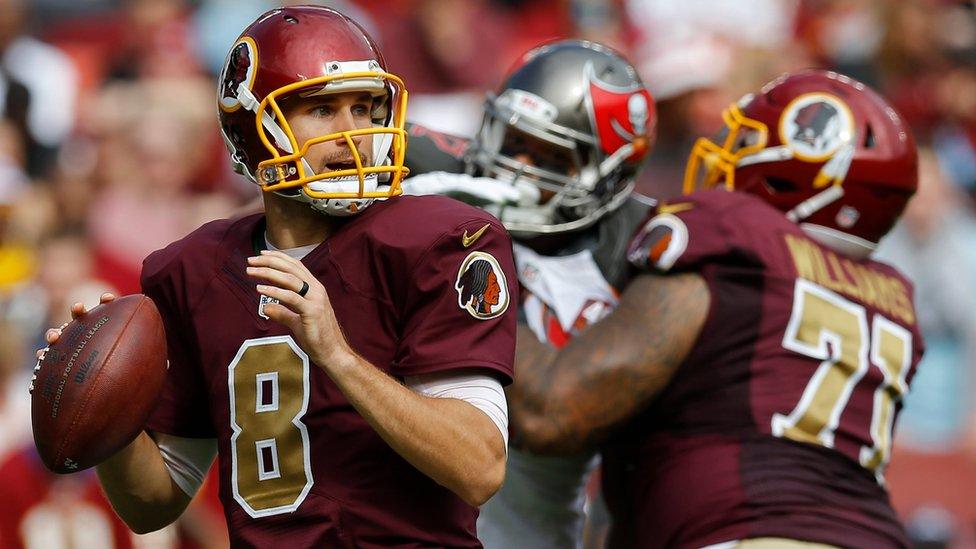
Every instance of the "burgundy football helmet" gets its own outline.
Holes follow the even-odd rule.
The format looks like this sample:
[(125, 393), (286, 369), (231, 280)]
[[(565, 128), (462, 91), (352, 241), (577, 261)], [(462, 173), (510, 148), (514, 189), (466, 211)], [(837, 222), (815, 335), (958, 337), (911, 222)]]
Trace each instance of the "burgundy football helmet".
[(901, 117), (881, 96), (862, 83), (834, 72), (811, 70), (782, 76), (764, 86), (757, 95), (749, 94), (723, 112), (724, 127), (714, 139), (699, 138), (690, 156), (685, 173), (685, 193), (718, 185), (759, 195), (809, 231), (841, 242), (854, 253), (858, 250), (870, 251), (893, 226), (917, 188), (917, 151), (912, 135)]
[[(335, 10), (316, 6), (298, 6), (271, 10), (261, 16), (245, 30), (232, 47), (218, 81), (218, 102), (221, 130), (236, 170), (261, 186), (264, 191), (274, 192), (309, 203), (316, 209), (331, 215), (352, 215), (376, 199), (400, 195), (400, 181), (407, 171), (403, 166), (406, 139), (404, 127), (407, 93), (400, 78), (387, 72), (385, 62), (373, 41), (358, 24)], [(295, 94), (308, 96), (364, 90), (373, 96), (372, 127), (339, 132), (298, 142), (279, 106), (280, 99)], [(341, 140), (347, 143), (353, 155), (354, 167), (316, 174), (304, 157), (311, 146), (324, 142)], [(372, 135), (371, 161), (367, 162), (353, 144), (353, 138)]]

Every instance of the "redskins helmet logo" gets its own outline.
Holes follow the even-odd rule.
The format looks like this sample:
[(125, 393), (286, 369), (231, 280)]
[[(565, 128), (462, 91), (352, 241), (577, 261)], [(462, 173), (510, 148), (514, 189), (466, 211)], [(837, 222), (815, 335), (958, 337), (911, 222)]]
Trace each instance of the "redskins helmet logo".
[(508, 289), (504, 273), (496, 260), (490, 253), (476, 251), (469, 254), (462, 263), (457, 276), (455, 287), (458, 294), (458, 304), (460, 308), (465, 310), (475, 318), (483, 320), (494, 318), (505, 312), (509, 303)]
[(238, 109), (241, 105), (238, 98), (239, 86), (244, 85), (251, 90), (256, 72), (258, 58), (255, 42), (249, 37), (245, 36), (240, 38), (229, 53), (219, 78), (219, 103), (221, 108), (229, 113)]
[(823, 93), (808, 93), (794, 99), (784, 110), (781, 117), (779, 130), (781, 142), (792, 150), (797, 158), (810, 162), (825, 161), (836, 153), (842, 146), (851, 142), (854, 137), (854, 120), (849, 107), (837, 97)]

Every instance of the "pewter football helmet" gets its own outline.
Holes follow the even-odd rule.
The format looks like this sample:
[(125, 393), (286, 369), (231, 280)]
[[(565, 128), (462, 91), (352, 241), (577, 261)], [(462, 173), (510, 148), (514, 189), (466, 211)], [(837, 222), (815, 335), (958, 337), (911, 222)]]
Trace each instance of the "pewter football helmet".
[(510, 182), (521, 190), (524, 198), (517, 205), (496, 207), (494, 212), (513, 234), (525, 236), (577, 230), (590, 226), (598, 219), (624, 202), (632, 189), (634, 180), (653, 140), (656, 120), (654, 101), (632, 64), (610, 48), (592, 42), (571, 40), (545, 44), (526, 53), (498, 91), (487, 96), (482, 125), (468, 154), (469, 166), (487, 176)]

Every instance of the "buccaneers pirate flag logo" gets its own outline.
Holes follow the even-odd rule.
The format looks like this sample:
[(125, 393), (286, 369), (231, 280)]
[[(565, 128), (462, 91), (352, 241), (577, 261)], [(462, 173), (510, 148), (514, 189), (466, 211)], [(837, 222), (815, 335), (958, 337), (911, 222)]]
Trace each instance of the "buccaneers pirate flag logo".
[(509, 303), (508, 289), (504, 273), (495, 258), (489, 253), (477, 251), (468, 255), (462, 263), (457, 276), (455, 287), (458, 294), (458, 303), (459, 307), (478, 319), (487, 319), (494, 318), (505, 312)]
[(632, 143), (636, 146), (628, 161), (634, 162), (639, 161), (649, 150), (648, 142), (654, 133), (656, 124), (656, 112), (653, 98), (644, 86), (636, 82), (627, 86), (616, 86), (601, 80), (595, 75), (592, 64), (586, 64), (586, 74), (589, 82), (587, 106), (592, 126), (595, 128), (599, 144), (605, 154), (612, 155), (627, 143)]

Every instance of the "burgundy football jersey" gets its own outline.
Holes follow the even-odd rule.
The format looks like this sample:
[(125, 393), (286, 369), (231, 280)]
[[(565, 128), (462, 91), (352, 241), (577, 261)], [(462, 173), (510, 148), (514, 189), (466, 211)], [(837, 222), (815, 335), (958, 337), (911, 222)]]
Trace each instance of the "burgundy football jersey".
[(891, 452), (892, 428), (924, 346), (916, 323), (911, 284), (892, 267), (869, 259), (853, 260), (819, 244), (767, 203), (747, 194), (715, 190), (696, 193), (661, 206), (635, 236), (628, 255), (634, 263), (666, 272), (698, 272), (710, 288), (711, 308), (696, 345), (661, 396), (608, 447), (605, 456), (605, 490), (616, 521), (614, 539), (617, 546), (660, 547), (697, 547), (725, 541), (766, 536), (791, 538), (848, 547), (908, 547), (908, 542), (884, 488), (883, 471)]
[[(218, 438), (221, 496), (234, 546), (355, 547), (479, 546), (475, 533), (477, 510), (411, 466), (389, 447), (355, 410), (323, 370), (309, 360), (284, 327), (261, 316), (264, 301), (245, 272), (246, 258), (255, 254), (255, 242), (263, 242), (263, 214), (213, 222), (149, 257), (143, 267), (142, 288), (156, 303), (167, 327), (170, 367), (166, 387), (148, 428), (178, 436)], [(443, 197), (427, 196), (381, 200), (346, 223), (302, 261), (326, 287), (338, 320), (352, 348), (378, 368), (396, 377), (450, 370), (483, 371), (510, 383), (514, 358), (516, 281), (510, 239), (498, 221), (480, 210)]]

